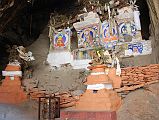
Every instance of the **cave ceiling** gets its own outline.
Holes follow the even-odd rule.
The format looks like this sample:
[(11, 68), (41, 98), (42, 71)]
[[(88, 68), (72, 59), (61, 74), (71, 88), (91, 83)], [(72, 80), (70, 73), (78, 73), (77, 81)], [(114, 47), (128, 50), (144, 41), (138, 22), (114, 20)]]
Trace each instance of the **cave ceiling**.
[[(70, 16), (75, 16), (79, 13), (80, 13), (84, 6), (88, 6), (89, 2), (88, 0), (0, 0), (0, 40), (1, 42), (5, 42), (7, 44), (15, 44), (22, 45), (26, 46), (32, 43), (39, 35), (43, 29), (48, 23), (49, 17), (50, 17), (50, 13), (53, 13), (57, 15), (57, 16), (61, 15)], [(103, 4), (110, 1), (111, 0), (100, 0), (100, 3)], [(126, 4), (125, 0), (117, 0), (120, 1), (120, 5)], [(98, 1), (96, 0), (90, 0), (93, 1)]]

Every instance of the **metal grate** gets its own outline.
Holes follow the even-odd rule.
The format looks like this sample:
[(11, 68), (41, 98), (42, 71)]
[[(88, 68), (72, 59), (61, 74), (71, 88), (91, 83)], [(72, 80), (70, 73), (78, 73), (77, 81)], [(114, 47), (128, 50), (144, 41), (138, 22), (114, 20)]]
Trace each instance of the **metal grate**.
[(55, 120), (55, 118), (60, 118), (60, 98), (58, 97), (51, 96), (47, 97), (39, 97), (39, 107), (38, 116), (38, 120)]

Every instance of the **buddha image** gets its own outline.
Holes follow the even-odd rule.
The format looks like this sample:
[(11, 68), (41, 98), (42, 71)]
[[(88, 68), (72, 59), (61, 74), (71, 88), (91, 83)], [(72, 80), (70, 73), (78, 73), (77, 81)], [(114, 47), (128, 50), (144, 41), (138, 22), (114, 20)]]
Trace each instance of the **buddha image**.
[(89, 43), (89, 45), (92, 45), (93, 43), (93, 32), (89, 30), (87, 30), (84, 32), (84, 36), (83, 37), (85, 38), (85, 42)]
[(57, 36), (55, 40), (55, 46), (58, 47), (64, 47), (65, 45), (66, 37), (62, 34), (61, 34)]

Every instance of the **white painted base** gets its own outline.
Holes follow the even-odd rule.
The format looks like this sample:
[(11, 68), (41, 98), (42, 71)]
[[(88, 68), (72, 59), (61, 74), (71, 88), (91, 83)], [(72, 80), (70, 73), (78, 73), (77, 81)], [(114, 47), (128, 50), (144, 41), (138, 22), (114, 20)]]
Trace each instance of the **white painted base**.
[(91, 60), (87, 59), (83, 59), (85, 60), (74, 60), (72, 64), (74, 70), (75, 69), (83, 69), (84, 67), (86, 70), (89, 65), (90, 67), (89, 62), (91, 62)]
[(47, 60), (50, 65), (50, 66), (54, 66), (59, 67), (62, 65), (60, 64), (72, 63), (73, 59), (73, 57), (71, 53), (72, 52), (66, 51), (52, 51), (54, 52), (50, 52), (48, 55), (48, 56)]
[(22, 71), (2, 71), (2, 75), (5, 76), (22, 76)]
[(92, 61), (88, 59), (80, 60), (74, 60), (73, 58), (73, 54), (72, 56), (71, 52), (67, 51), (53, 51), (49, 53), (48, 56), (47, 61), (50, 65), (50, 66), (54, 67), (53, 66), (59, 67), (63, 64), (70, 63), (73, 67), (73, 69), (83, 69), (85, 68), (86, 70), (89, 65), (89, 61), (90, 62)]
[(95, 90), (108, 89), (113, 89), (112, 84), (95, 84), (91, 85), (87, 85), (87, 89), (91, 90)]

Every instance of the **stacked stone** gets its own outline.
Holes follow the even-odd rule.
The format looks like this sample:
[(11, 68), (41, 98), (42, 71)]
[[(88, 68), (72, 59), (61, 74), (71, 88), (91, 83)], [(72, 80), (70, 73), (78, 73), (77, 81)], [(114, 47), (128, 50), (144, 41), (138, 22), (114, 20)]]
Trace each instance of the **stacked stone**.
[(122, 82), (123, 86), (127, 86), (136, 85), (145, 84), (150, 82), (150, 83), (154, 81), (154, 82), (159, 80), (159, 64), (151, 64), (151, 65), (140, 67), (133, 67), (123, 68), (122, 71), (121, 75), (122, 79)]
[(38, 102), (39, 98), (39, 97), (43, 97), (47, 94), (45, 92), (47, 91), (42, 91), (37, 88), (33, 88), (29, 90), (29, 95), (32, 100), (37, 100)]
[(152, 84), (159, 82), (159, 64), (152, 64), (150, 65), (149, 65), (141, 67), (133, 67), (123, 68), (122, 71), (121, 75), (122, 81), (122, 87), (120, 88), (115, 89), (115, 91), (119, 93), (122, 96), (120, 97), (125, 97), (129, 92), (146, 86)]
[(60, 106), (61, 108), (65, 108), (74, 106), (76, 101), (78, 98), (75, 97), (77, 96), (72, 96), (71, 94), (67, 92), (59, 93), (54, 93), (56, 94), (52, 93), (53, 94), (49, 93), (47, 93), (44, 89), (43, 91), (38, 89), (39, 88), (33, 88), (29, 90), (29, 93), (28, 93), (31, 99), (34, 100), (38, 101), (39, 99), (39, 97), (44, 97), (52, 95), (51, 96), (59, 97), (60, 99)]

